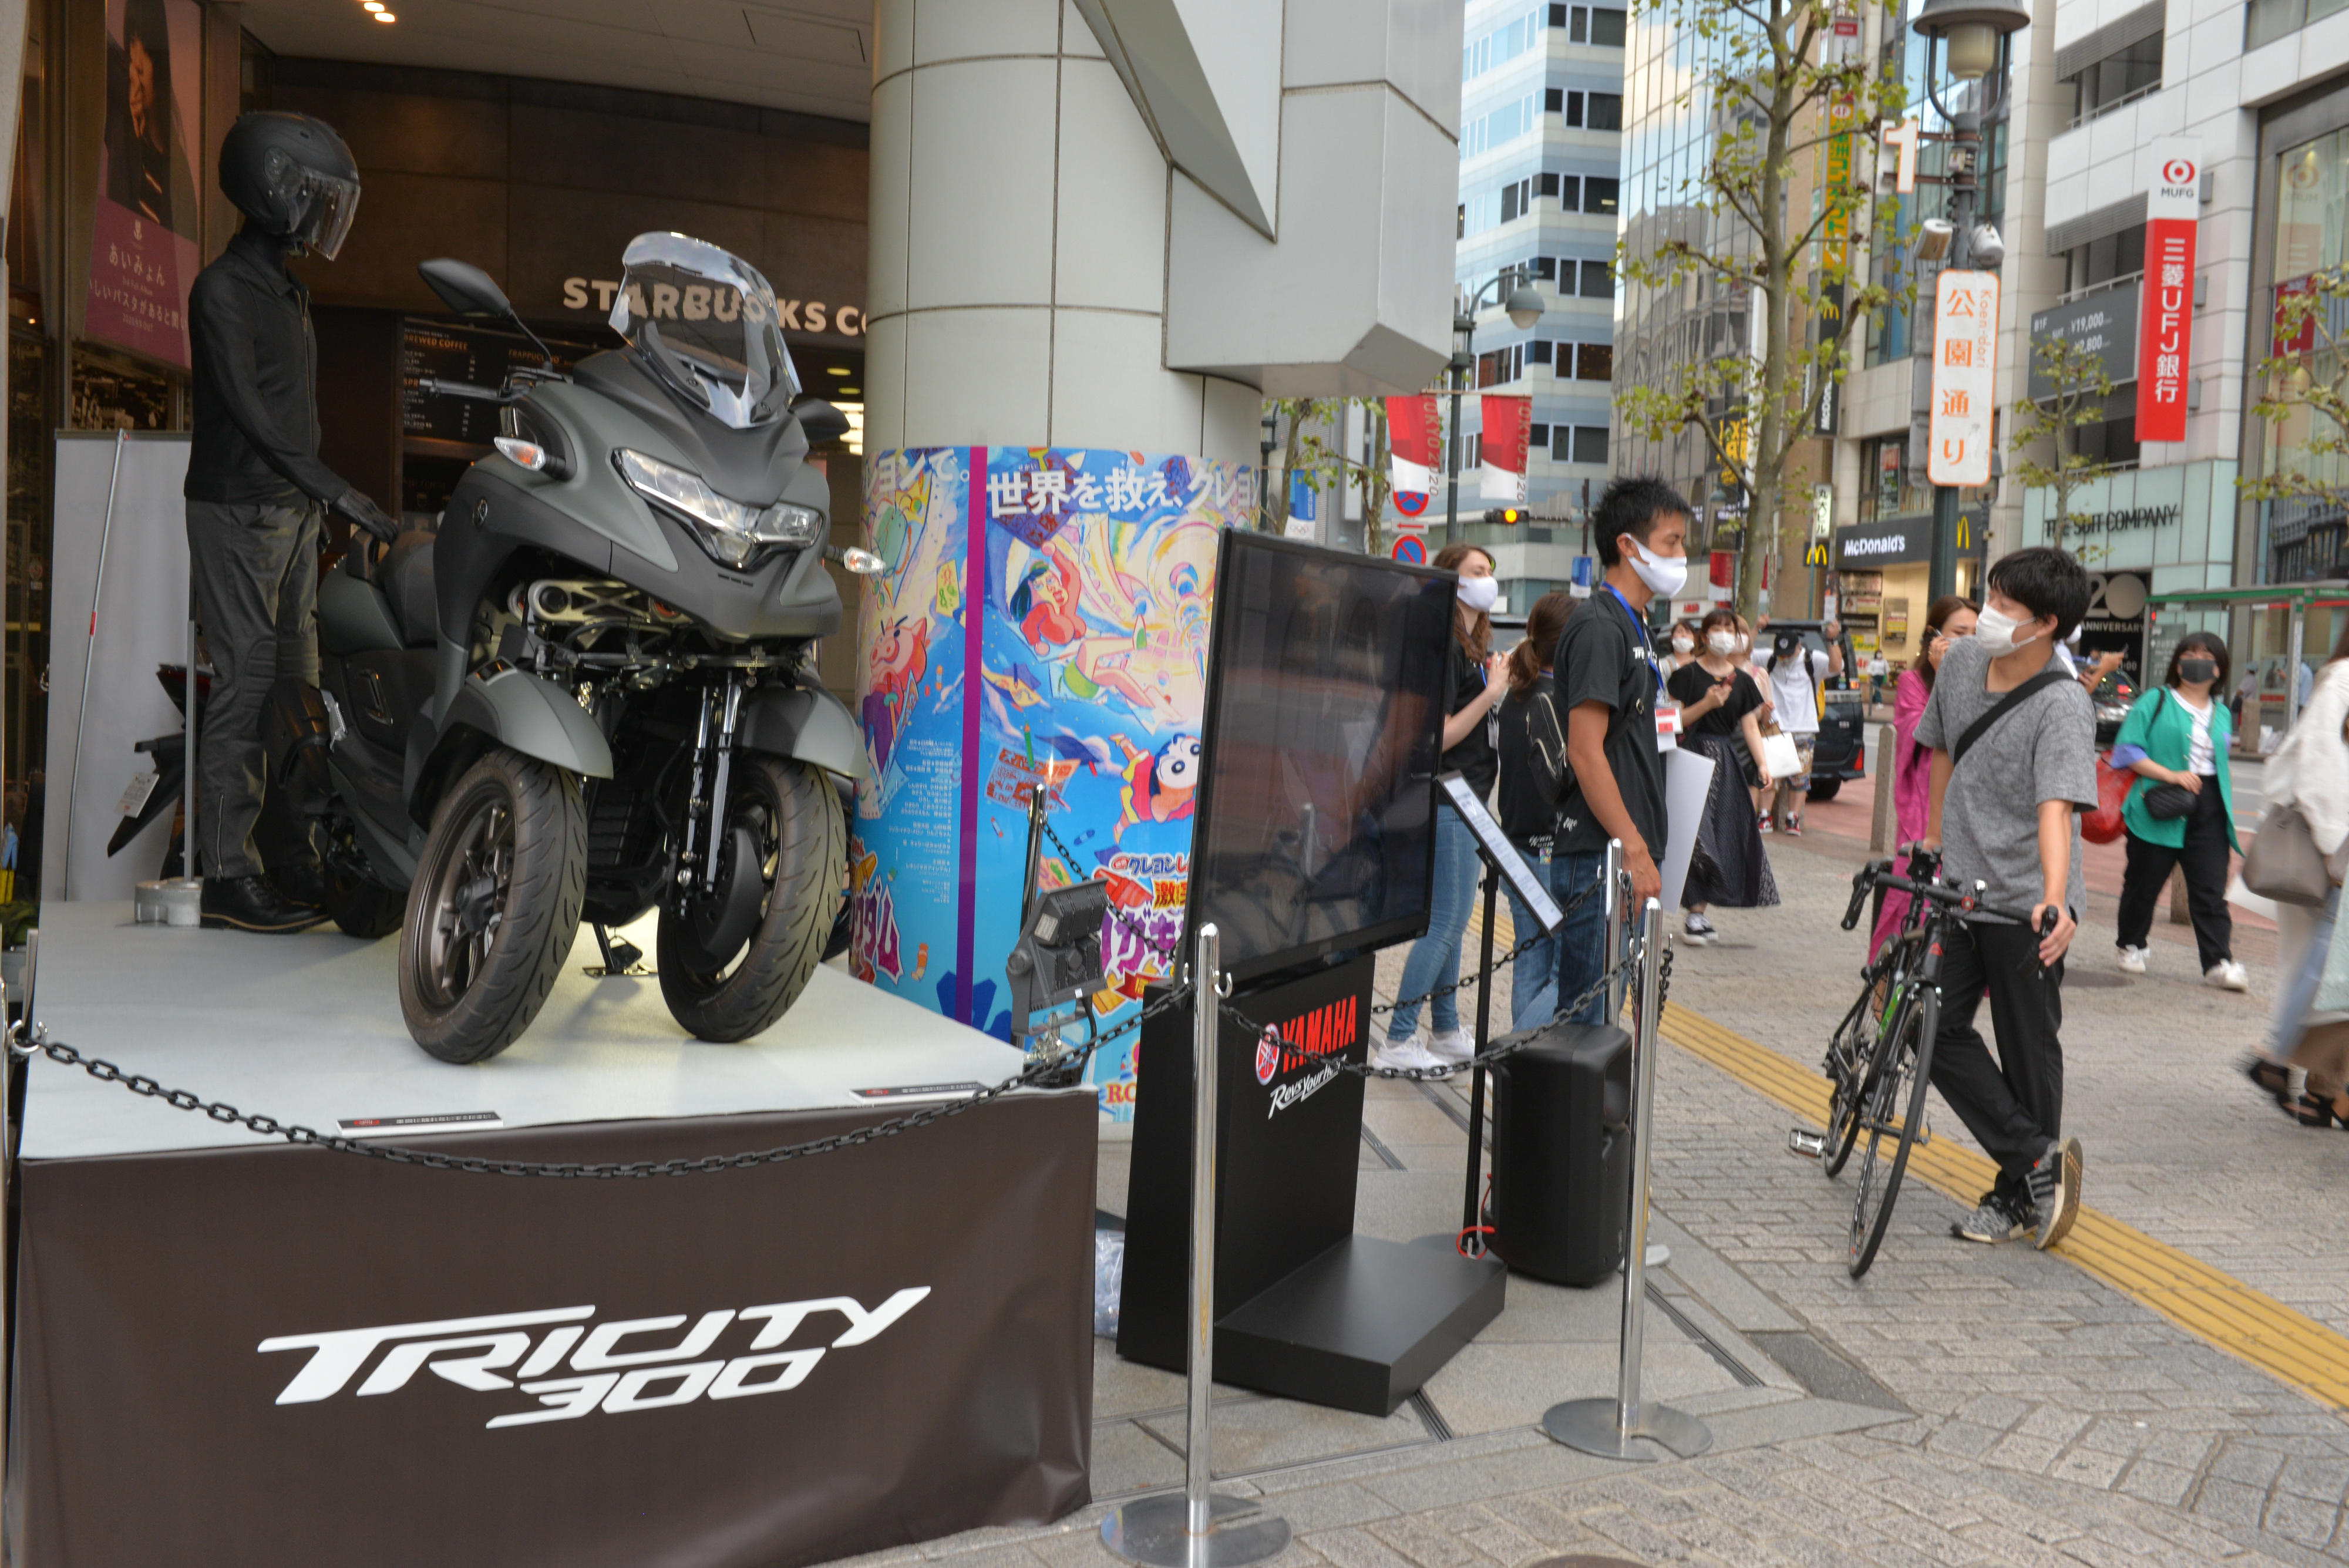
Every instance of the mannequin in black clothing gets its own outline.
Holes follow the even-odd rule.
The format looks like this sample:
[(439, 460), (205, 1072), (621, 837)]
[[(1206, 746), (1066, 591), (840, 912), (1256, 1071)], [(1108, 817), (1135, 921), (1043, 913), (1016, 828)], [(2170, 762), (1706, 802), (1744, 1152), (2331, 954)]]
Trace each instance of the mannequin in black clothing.
[(328, 506), (380, 539), (397, 533), (395, 522), (319, 461), (315, 391), (316, 355), (305, 287), (285, 270), (288, 259), (312, 250), (332, 260), (347, 235), (358, 197), (357, 172), (347, 148), (329, 127), (302, 115), (263, 113), (242, 117), (222, 144), (221, 188), (246, 218), (229, 247), (196, 278), (190, 294), (193, 430), (185, 494), (193, 592), (214, 674), (198, 742), (198, 849), (204, 926), (262, 931), (297, 931), (323, 919), (319, 910), (291, 899), (265, 874), (254, 841), (266, 776), (259, 726), (271, 686), (281, 678), (317, 683), (315, 612), (321, 511)]

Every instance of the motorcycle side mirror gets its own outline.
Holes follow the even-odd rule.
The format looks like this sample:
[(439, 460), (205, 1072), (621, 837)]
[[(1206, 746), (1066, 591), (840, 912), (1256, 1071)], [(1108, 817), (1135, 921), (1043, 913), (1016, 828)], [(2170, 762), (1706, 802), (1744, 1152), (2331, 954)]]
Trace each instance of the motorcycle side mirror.
[(419, 263), (418, 271), (429, 288), (457, 314), (471, 318), (508, 319), (515, 315), (512, 306), (499, 286), (482, 270), (468, 263), (451, 258), (434, 258)]
[(800, 423), (811, 445), (817, 446), (840, 440), (849, 432), (850, 423), (847, 416), (833, 404), (820, 397), (807, 396), (793, 404), (792, 411)]

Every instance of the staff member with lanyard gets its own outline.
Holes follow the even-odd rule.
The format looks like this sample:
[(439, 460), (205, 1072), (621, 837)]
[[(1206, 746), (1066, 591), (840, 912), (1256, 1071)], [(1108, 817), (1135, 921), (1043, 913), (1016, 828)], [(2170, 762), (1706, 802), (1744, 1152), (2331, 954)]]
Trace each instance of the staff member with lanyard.
[[(1406, 956), (1400, 984), (1401, 1001), (1391, 1014), (1387, 1036), (1370, 1053), (1372, 1066), (1423, 1069), (1464, 1062), (1474, 1053), (1473, 1044), (1459, 1026), (1456, 995), (1462, 938), (1474, 898), (1480, 860), (1474, 835), (1456, 812), (1438, 806), (1429, 928)], [(1490, 652), (1491, 611), (1499, 598), (1491, 556), (1475, 546), (1456, 543), (1439, 552), (1433, 566), (1459, 574), (1454, 636), (1451, 641), (1450, 713), (1444, 725), (1441, 771), (1459, 771), (1479, 800), (1490, 800), (1497, 774), (1497, 761), (1487, 732), (1487, 718), (1506, 690), (1505, 656)], [(1431, 1034), (1424, 1044), (1418, 1038), (1419, 1003), (1411, 1000), (1431, 992)]]
[[(1606, 569), (1603, 585), (1568, 623), (1553, 663), (1557, 705), (1568, 716), (1567, 751), (1573, 779), (1560, 808), (1557, 854), (1567, 865), (1557, 884), (1578, 895), (1602, 876), (1608, 841), (1619, 838), (1631, 887), (1631, 914), (1662, 892), (1659, 862), (1667, 843), (1663, 766), (1656, 732), (1655, 707), (1664, 679), (1644, 618), (1654, 597), (1671, 598), (1685, 582), (1691, 510), (1677, 493), (1658, 479), (1629, 478), (1612, 481), (1594, 511), (1594, 543)], [(1603, 897), (1575, 909), (1561, 931), (1560, 1006), (1572, 1002), (1608, 971)], [(1606, 1023), (1603, 1002), (1594, 998), (1559, 1022)]]

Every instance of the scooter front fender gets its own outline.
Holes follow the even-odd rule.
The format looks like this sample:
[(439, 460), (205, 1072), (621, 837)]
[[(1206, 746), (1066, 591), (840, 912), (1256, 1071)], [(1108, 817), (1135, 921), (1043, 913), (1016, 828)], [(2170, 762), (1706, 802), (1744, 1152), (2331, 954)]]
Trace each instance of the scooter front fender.
[(409, 815), (420, 824), (428, 824), (441, 792), (492, 743), (590, 778), (612, 778), (615, 766), (608, 742), (593, 719), (564, 689), (523, 670), (509, 668), (491, 675), (468, 677), (447, 705), (429, 749), (419, 763), (412, 763), (407, 792)]
[(864, 737), (857, 722), (843, 704), (830, 692), (814, 687), (768, 688), (754, 693), (745, 705), (738, 723), (736, 744), (741, 749), (804, 761), (854, 781), (861, 780), (864, 761)]

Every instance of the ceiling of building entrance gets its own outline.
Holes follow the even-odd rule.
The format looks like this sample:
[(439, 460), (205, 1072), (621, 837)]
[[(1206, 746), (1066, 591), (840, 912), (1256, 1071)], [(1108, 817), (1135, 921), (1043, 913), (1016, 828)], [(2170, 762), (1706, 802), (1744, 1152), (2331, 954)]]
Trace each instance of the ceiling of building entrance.
[(872, 34), (871, 0), (801, 0), (790, 6), (729, 0), (379, 0), (396, 20), (379, 23), (359, 0), (244, 0), (243, 24), (261, 41), (281, 55), (490, 72), (666, 92), (866, 121), (869, 118)]

